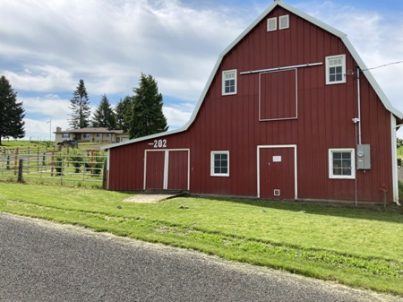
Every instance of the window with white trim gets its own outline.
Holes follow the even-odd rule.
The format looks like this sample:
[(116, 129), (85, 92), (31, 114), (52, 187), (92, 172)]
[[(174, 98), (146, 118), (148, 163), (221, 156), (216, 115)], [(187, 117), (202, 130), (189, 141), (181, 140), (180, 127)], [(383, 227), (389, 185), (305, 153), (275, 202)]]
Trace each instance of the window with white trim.
[(334, 179), (355, 179), (355, 149), (329, 149), (329, 178)]
[(237, 70), (235, 69), (233, 70), (227, 70), (222, 72), (222, 95), (233, 95), (237, 93)]
[(62, 136), (62, 138), (70, 138), (70, 134), (68, 133), (63, 133)]
[(343, 53), (343, 55), (331, 56), (326, 57), (326, 84), (334, 84), (345, 83), (346, 81), (346, 57)]
[(283, 16), (279, 16), (279, 30), (288, 29), (289, 27), (289, 15), (281, 15)]
[(277, 17), (271, 17), (273, 18), (268, 18), (267, 21), (267, 30), (268, 32), (272, 31), (276, 31), (277, 29)]
[(229, 176), (229, 151), (211, 151), (210, 175), (213, 176)]

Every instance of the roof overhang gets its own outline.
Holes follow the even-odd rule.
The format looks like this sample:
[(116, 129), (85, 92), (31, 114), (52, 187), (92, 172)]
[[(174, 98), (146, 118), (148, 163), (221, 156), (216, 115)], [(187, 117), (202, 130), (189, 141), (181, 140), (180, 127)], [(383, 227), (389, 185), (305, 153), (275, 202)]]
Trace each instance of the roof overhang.
[(349, 40), (346, 34), (303, 12), (293, 7), (286, 4), (281, 0), (277, 0), (271, 5), (232, 42), (219, 56), (217, 61), (201, 94), (201, 95), (189, 120), (183, 127), (173, 131), (164, 132), (127, 141), (127, 142), (115, 144), (103, 147), (104, 150), (139, 142), (163, 136), (167, 136), (186, 131), (195, 120), (207, 93), (223, 59), (227, 53), (231, 51), (243, 38), (273, 10), (277, 7), (281, 7), (332, 34), (340, 38), (353, 57), (359, 67), (362, 71), (382, 102), (386, 109), (396, 116), (398, 120), (403, 120), (403, 113), (394, 108), (377, 82), (370, 72), (361, 58)]

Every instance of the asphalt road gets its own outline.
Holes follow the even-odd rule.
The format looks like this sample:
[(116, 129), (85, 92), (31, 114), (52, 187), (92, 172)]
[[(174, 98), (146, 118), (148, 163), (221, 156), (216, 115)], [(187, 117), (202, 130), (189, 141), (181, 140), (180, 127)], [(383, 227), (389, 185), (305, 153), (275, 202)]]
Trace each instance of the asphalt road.
[(14, 217), (0, 213), (0, 301), (165, 301), (324, 301), (402, 301), (394, 297), (350, 289), (346, 287), (302, 277), (278, 271), (225, 261), (198, 253), (184, 250), (120, 238), (106, 234), (98, 234), (76, 227), (59, 225), (32, 219)]

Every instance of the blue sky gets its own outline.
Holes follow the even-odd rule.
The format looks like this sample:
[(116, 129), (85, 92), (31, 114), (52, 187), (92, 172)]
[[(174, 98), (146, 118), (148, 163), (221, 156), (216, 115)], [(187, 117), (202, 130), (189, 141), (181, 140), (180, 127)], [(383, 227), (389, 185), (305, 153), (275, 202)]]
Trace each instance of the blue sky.
[[(1, 25), (0, 30), (0, 74), (7, 77), (23, 102), (26, 110), (26, 138), (45, 139), (49, 138), (49, 120), (52, 120), (52, 129), (57, 126), (68, 127), (69, 109), (69, 100), (79, 80), (84, 78), (93, 109), (97, 106), (102, 95), (106, 94), (113, 105), (126, 95), (131, 95), (141, 72), (153, 75), (157, 80), (164, 99), (164, 111), (171, 129), (179, 127), (188, 120), (220, 52), (267, 7), (272, 4), (272, 0), (221, 0), (219, 5), (213, 0), (44, 0), (2, 0), (0, 14)], [(288, 0), (286, 2), (346, 33), (369, 68), (390, 62), (403, 60), (403, 1), (337, 1), (310, 0), (306, 1)], [(395, 107), (403, 112), (401, 81), (403, 77), (403, 63), (372, 71), (375, 77)]]

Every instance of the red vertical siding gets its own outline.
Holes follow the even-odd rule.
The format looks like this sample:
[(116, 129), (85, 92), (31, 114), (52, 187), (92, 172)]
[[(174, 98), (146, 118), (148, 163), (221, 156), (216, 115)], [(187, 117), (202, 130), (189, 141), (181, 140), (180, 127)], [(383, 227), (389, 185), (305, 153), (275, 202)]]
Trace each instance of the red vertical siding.
[(188, 151), (169, 151), (169, 163), (168, 168), (169, 166), (168, 179), (168, 190), (188, 190)]
[[(362, 142), (371, 145), (372, 169), (366, 172), (357, 171), (356, 181), (350, 180), (329, 179), (328, 162), (328, 148), (355, 148), (357, 140), (355, 126), (351, 120), (357, 116), (357, 83), (354, 75), (356, 64), (341, 40), (337, 37), (286, 11), (278, 6), (267, 17), (290, 14), (290, 28), (282, 31), (266, 32), (266, 17), (225, 56), (208, 90), (203, 103), (194, 122), (186, 132), (164, 137), (168, 142), (167, 148), (187, 148), (191, 149), (190, 176), (191, 192), (200, 193), (251, 196), (257, 196), (257, 145), (281, 145), (288, 144), (297, 145), (298, 154), (298, 197), (304, 199), (355, 200), (356, 186), (359, 200), (376, 202), (382, 200), (380, 188), (385, 187), (388, 192), (388, 200), (392, 201), (390, 114), (385, 108), (365, 77), (361, 77)], [(241, 75), (239, 72), (311, 63), (322, 62), (323, 65), (298, 69), (298, 118), (293, 120), (267, 121), (259, 121), (259, 74)], [(144, 152), (150, 140), (111, 149), (109, 188), (115, 190), (135, 190), (142, 189), (143, 180)], [(346, 83), (334, 85), (325, 85), (325, 56), (346, 54)], [(230, 177), (210, 177), (210, 152), (214, 150), (228, 150), (230, 154)], [(221, 96), (221, 78), (222, 70), (238, 69), (238, 90), (237, 95)], [(279, 102), (274, 109), (278, 115), (285, 115), (293, 111)], [(287, 79), (281, 79), (274, 86), (282, 86)], [(282, 99), (288, 99), (288, 95), (282, 95)]]
[(164, 166), (165, 152), (161, 151), (154, 152), (146, 152), (146, 189), (156, 189), (160, 190), (163, 189), (164, 179)]
[[(271, 199), (295, 199), (295, 171), (294, 152), (294, 148), (262, 148), (259, 153), (260, 159), (259, 166), (260, 164), (260, 181), (259, 185), (260, 189), (260, 197)], [(274, 190), (278, 190), (278, 195), (275, 194)]]

